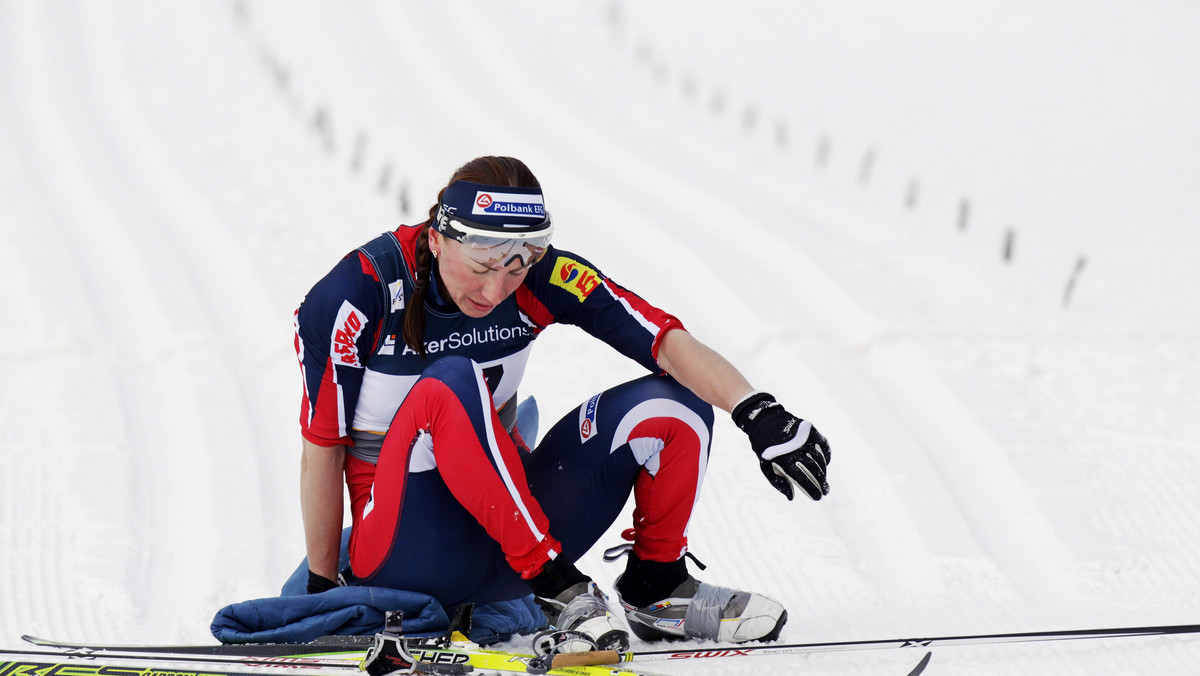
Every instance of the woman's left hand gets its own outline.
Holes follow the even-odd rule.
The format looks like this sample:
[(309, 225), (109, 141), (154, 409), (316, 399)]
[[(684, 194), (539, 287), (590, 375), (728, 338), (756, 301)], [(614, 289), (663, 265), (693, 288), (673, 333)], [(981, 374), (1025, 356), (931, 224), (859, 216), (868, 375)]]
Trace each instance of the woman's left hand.
[(749, 436), (753, 450), (759, 458), (760, 468), (770, 483), (790, 500), (794, 498), (794, 487), (798, 487), (814, 500), (819, 500), (830, 491), (826, 476), (831, 454), (828, 442), (810, 423), (787, 412), (769, 393), (755, 393), (737, 405), (731, 413), (735, 423)]

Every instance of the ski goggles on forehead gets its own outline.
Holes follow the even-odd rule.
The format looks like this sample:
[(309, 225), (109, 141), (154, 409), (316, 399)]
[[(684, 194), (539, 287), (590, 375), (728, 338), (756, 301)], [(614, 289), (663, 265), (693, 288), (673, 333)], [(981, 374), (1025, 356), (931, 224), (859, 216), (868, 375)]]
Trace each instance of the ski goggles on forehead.
[(553, 229), (552, 221), (548, 212), (540, 222), (512, 227), (485, 225), (446, 213), (444, 209), (439, 208), (436, 220), (436, 225), (438, 232), (461, 243), (465, 254), (473, 260), (489, 268), (506, 268), (519, 261), (518, 269), (530, 267), (541, 259), (549, 246)]

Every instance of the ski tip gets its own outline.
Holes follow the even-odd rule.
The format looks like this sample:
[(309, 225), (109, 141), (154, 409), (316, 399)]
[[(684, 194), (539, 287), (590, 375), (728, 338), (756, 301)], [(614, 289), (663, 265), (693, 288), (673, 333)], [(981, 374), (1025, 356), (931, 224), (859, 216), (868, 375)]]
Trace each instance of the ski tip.
[(930, 661), (932, 656), (932, 652), (927, 652), (926, 654), (911, 672), (906, 676), (919, 676), (926, 668)]

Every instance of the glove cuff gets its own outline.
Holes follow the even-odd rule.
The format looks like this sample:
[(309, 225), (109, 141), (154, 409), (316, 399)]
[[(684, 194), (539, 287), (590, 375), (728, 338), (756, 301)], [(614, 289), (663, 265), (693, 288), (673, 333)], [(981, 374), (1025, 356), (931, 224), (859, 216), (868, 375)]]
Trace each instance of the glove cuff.
[(335, 581), (315, 573), (310, 569), (308, 572), (307, 593), (312, 594), (319, 593), (331, 590), (337, 588), (339, 585), (338, 581)]
[(735, 424), (744, 431), (748, 431), (749, 427), (763, 410), (778, 405), (774, 396), (765, 392), (755, 391), (746, 396), (734, 406), (731, 416)]

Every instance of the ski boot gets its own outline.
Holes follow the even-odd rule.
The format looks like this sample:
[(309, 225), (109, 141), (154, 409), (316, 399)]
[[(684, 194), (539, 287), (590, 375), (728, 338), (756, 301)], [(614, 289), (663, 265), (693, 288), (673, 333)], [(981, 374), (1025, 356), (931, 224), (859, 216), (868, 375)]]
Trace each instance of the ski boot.
[[(605, 552), (605, 560), (612, 561), (625, 554), (629, 556), (625, 573), (617, 578), (614, 584), (631, 629), (636, 636), (647, 641), (697, 639), (731, 643), (776, 640), (787, 620), (787, 612), (779, 602), (761, 594), (721, 587), (698, 581), (687, 572), (684, 557), (668, 564), (641, 560), (632, 552), (632, 545), (626, 544), (611, 548)], [(693, 555), (687, 554), (702, 569), (706, 568)]]
[(606, 595), (590, 579), (571, 586), (553, 598), (536, 598), (546, 615), (551, 627), (534, 638), (534, 652), (539, 655), (598, 650), (626, 651), (629, 647), (628, 633), (609, 609)]

